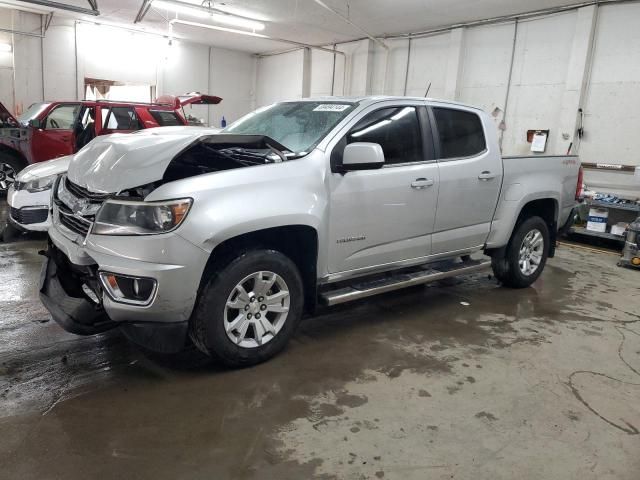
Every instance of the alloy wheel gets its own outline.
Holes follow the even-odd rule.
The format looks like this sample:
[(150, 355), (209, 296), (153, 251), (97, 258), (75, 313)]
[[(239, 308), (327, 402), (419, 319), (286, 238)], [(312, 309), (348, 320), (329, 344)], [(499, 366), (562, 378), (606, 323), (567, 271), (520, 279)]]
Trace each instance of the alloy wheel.
[(16, 172), (14, 168), (10, 165), (8, 163), (0, 162), (0, 191), (6, 192), (9, 188), (15, 181)]
[(537, 229), (533, 229), (526, 234), (520, 247), (518, 262), (520, 270), (525, 276), (532, 276), (538, 269), (542, 261), (544, 248), (544, 238), (541, 232)]
[(224, 328), (230, 340), (237, 345), (244, 348), (257, 348), (273, 340), (286, 322), (290, 305), (290, 295), (288, 286), (282, 277), (273, 272), (267, 271), (259, 271), (245, 277), (234, 287), (228, 298), (225, 306), (224, 321)]

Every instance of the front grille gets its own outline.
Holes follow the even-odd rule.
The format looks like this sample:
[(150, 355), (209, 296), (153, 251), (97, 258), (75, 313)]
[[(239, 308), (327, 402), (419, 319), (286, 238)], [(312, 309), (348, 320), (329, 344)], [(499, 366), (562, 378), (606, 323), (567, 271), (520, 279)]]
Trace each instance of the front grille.
[(58, 206), (59, 217), (60, 223), (73, 232), (86, 236), (93, 223), (93, 218), (86, 218), (74, 215), (72, 211), (63, 204), (61, 202)]
[(48, 208), (30, 209), (25, 208), (17, 209), (12, 207), (10, 213), (11, 217), (18, 223), (23, 225), (27, 225), (32, 224), (41, 223), (46, 221), (48, 217)]
[(56, 187), (54, 198), (54, 202), (57, 209), (57, 221), (67, 229), (79, 235), (86, 236), (90, 230), (95, 219), (95, 214), (104, 201), (109, 198), (112, 194), (94, 193), (70, 181), (65, 175), (60, 181), (62, 184), (60, 193)]
[(65, 186), (68, 191), (78, 198), (84, 198), (93, 202), (99, 202), (101, 203), (107, 199), (111, 196), (111, 194), (97, 193), (91, 192), (85, 188), (78, 185), (72, 182), (65, 176)]

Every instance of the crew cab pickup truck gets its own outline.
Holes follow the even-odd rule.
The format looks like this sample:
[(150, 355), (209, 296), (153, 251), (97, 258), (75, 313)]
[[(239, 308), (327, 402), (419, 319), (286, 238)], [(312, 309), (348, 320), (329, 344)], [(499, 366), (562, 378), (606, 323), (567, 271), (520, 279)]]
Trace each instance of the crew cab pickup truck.
[(147, 128), (188, 124), (183, 109), (186, 105), (219, 103), (222, 99), (215, 96), (197, 94), (176, 97), (170, 96), (159, 97), (155, 103), (142, 103), (105, 100), (90, 101), (48, 102), (35, 103), (16, 119), (4, 105), (0, 104), (0, 192), (6, 192), (14, 181), (17, 173), (30, 164), (65, 156), (75, 153), (95, 137), (115, 133), (125, 133)]
[[(556, 233), (568, 220), (577, 200), (580, 167), (578, 158), (545, 156), (502, 159), (492, 117), (474, 107), (422, 98), (387, 97), (329, 98), (277, 103), (246, 115), (219, 134), (207, 135), (186, 127), (150, 130), (131, 135), (98, 138), (71, 159), (68, 174), (57, 181), (53, 193), (53, 220), (47, 257), (42, 273), (40, 296), (54, 319), (65, 329), (80, 334), (91, 334), (118, 327), (133, 341), (151, 350), (169, 353), (193, 346), (231, 366), (246, 366), (266, 360), (281, 350), (292, 336), (304, 312), (313, 312), (320, 302), (329, 306), (492, 266), (496, 277), (507, 287), (526, 288), (540, 276), (548, 257), (554, 254)], [(480, 251), (491, 259), (473, 260)]]

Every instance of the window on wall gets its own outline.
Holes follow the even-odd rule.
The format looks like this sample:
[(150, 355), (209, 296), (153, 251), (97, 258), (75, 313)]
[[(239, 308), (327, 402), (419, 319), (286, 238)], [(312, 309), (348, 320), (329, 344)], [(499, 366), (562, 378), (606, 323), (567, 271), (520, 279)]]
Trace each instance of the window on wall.
[(481, 120), (478, 115), (471, 112), (460, 110), (444, 108), (434, 108), (433, 110), (436, 121), (438, 134), (440, 143), (440, 159), (446, 159), (468, 157), (480, 154), (486, 149), (486, 142)]
[(421, 132), (417, 109), (413, 107), (394, 107), (378, 110), (366, 116), (356, 124), (347, 136), (347, 143), (365, 142), (380, 144), (384, 152), (386, 164), (395, 164), (417, 162), (424, 160)]

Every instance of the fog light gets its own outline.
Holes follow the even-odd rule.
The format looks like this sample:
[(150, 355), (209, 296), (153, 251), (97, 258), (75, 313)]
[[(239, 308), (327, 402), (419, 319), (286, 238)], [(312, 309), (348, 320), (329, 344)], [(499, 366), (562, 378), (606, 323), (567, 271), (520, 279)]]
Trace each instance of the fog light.
[(634, 257), (631, 261), (631, 263), (635, 266), (640, 266), (640, 258), (638, 257)]
[(151, 303), (155, 294), (157, 287), (157, 283), (155, 279), (129, 276), (105, 272), (100, 272), (99, 276), (105, 290), (111, 299), (116, 302), (142, 306), (146, 306)]

